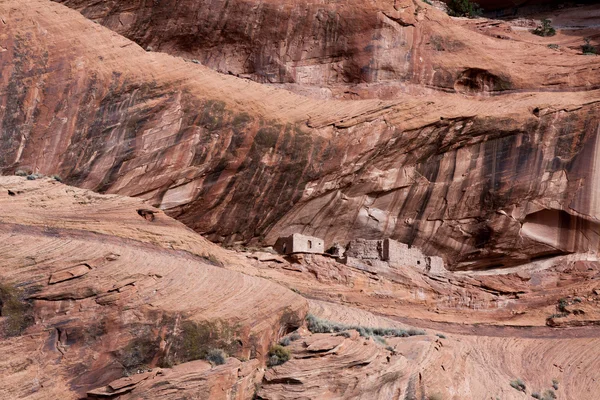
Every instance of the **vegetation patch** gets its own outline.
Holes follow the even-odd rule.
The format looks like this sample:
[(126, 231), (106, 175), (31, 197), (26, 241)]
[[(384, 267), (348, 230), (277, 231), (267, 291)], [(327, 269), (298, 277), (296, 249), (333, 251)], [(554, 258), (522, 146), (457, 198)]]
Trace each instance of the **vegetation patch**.
[(33, 310), (31, 301), (26, 300), (28, 296), (24, 291), (12, 285), (4, 283), (0, 283), (0, 316), (6, 318), (0, 328), (1, 333), (6, 337), (12, 337), (21, 335), (26, 329), (34, 323)]
[[(193, 360), (204, 359), (215, 365), (224, 364), (228, 355), (233, 355), (241, 349), (241, 341), (237, 339), (239, 327), (222, 322), (207, 321), (201, 322), (196, 322), (185, 320), (178, 322), (172, 317), (163, 317), (158, 326), (168, 327), (166, 333), (160, 335), (155, 326), (146, 325), (133, 329), (136, 337), (132, 340), (126, 346), (115, 353), (116, 359), (123, 365), (126, 375), (133, 373), (140, 369), (145, 369), (156, 365), (166, 368)], [(161, 349), (160, 344), (164, 340), (166, 345)]]
[[(236, 353), (239, 349), (241, 344), (236, 338), (238, 328), (223, 322), (203, 322), (183, 321), (180, 328), (180, 332), (170, 334), (166, 342), (171, 342), (171, 346), (168, 354), (164, 356), (159, 365), (167, 367), (194, 360), (203, 359), (208, 359), (209, 353), (214, 349), (219, 349), (223, 352), (224, 356)], [(212, 356), (216, 355), (213, 351)]]
[(214, 365), (221, 365), (225, 364), (227, 358), (227, 354), (221, 349), (211, 349), (207, 352), (206, 359), (208, 361)]
[(117, 352), (116, 356), (119, 362), (121, 363), (125, 370), (125, 375), (130, 375), (141, 369), (147, 369), (151, 364), (154, 358), (158, 353), (160, 349), (160, 338), (153, 338), (150, 334), (138, 337), (129, 342), (127, 346)]
[(308, 329), (313, 333), (338, 333), (350, 330), (355, 330), (363, 337), (372, 337), (376, 340), (385, 336), (398, 337), (406, 337), (418, 335), (425, 335), (425, 331), (416, 329), (409, 329), (407, 330), (395, 328), (374, 328), (361, 326), (341, 324), (319, 318), (311, 314), (307, 315), (307, 321)]
[(222, 262), (220, 261), (218, 257), (211, 253), (207, 253), (209, 254), (203, 254), (201, 257), (205, 262), (209, 264), (215, 266), (222, 267), (224, 266)]
[(596, 47), (592, 45), (591, 44), (591, 39), (589, 38), (584, 38), (584, 43), (581, 47), (582, 49), (582, 53), (585, 55), (596, 55), (598, 52)]
[(533, 34), (544, 37), (548, 37), (556, 35), (556, 30), (552, 27), (551, 22), (549, 19), (544, 19), (541, 21), (542, 25), (537, 27), (535, 30), (531, 31)]
[(458, 17), (462, 17), (475, 18), (483, 14), (483, 10), (478, 3), (475, 3), (469, 0), (451, 0), (447, 2), (448, 8), (448, 14), (452, 16)]
[(301, 335), (296, 332), (282, 338), (279, 343), (279, 344), (283, 346), (287, 346), (291, 344), (291, 342), (298, 340), (301, 338)]
[(510, 386), (517, 390), (523, 392), (524, 394), (526, 390), (526, 386), (524, 382), (520, 379), (516, 379), (510, 382)]
[(280, 345), (276, 344), (270, 347), (269, 354), (268, 365), (271, 367), (283, 364), (289, 360), (291, 355), (290, 350)]

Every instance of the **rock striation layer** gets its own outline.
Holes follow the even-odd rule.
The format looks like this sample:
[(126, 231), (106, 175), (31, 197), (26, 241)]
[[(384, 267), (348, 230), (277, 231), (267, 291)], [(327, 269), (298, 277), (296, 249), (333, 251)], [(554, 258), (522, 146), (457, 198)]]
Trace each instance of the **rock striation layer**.
[[(60, 175), (68, 183), (97, 191), (141, 197), (214, 241), (275, 244), (276, 238), (298, 232), (324, 238), (327, 246), (357, 238), (378, 239), (389, 237), (422, 249), (429, 256), (442, 255), (450, 269), (475, 269), (512, 266), (541, 257), (598, 250), (597, 150), (600, 100), (600, 76), (593, 57), (584, 57), (568, 47), (559, 53), (547, 47), (543, 39), (509, 40), (492, 37), (489, 24), (479, 29), (474, 22), (453, 20), (426, 6), (414, 27), (446, 26), (449, 37), (459, 31), (463, 39), (478, 44), (455, 53), (432, 50), (421, 40), (415, 49), (423, 49), (423, 67), (434, 60), (476, 69), (448, 81), (465, 94), (437, 92), (357, 100), (319, 100), (214, 72), (205, 67), (163, 54), (147, 51), (61, 5), (43, 0), (9, 1), (0, 4), (3, 27), (0, 58), (0, 118), (2, 125), (0, 172), (11, 174), (18, 170)], [(490, 97), (489, 80), (477, 71), (490, 71), (489, 63), (509, 59), (484, 55), (498, 49), (515, 51), (514, 66), (495, 66), (541, 88), (537, 78), (562, 92), (516, 92)], [(550, 62), (531, 78), (531, 67), (524, 60), (535, 56)], [(380, 86), (359, 90), (377, 97)], [(402, 37), (402, 28), (392, 36)]]
[[(195, 373), (208, 381), (215, 398), (246, 399), (262, 376), (261, 367), (271, 344), (284, 334), (302, 325), (308, 308), (306, 300), (289, 290), (260, 278), (252, 277), (223, 268), (224, 263), (234, 263), (236, 259), (156, 209), (149, 207), (138, 199), (99, 195), (88, 191), (69, 187), (49, 179), (30, 181), (20, 177), (2, 177), (0, 181), (0, 288), (3, 300), (13, 290), (31, 310), (29, 316), (24, 309), (2, 304), (1, 326), (11, 338), (2, 340), (2, 351), (7, 357), (0, 366), (3, 384), (0, 392), (3, 398), (57, 398), (56, 393), (63, 392), (67, 398), (78, 398), (105, 385), (110, 387), (99, 392), (110, 394), (130, 391), (134, 382), (117, 380), (128, 375), (136, 376), (150, 368), (154, 373), (185, 381), (187, 362), (205, 356), (212, 346), (224, 349), (232, 356), (252, 360), (244, 363), (231, 359), (228, 366), (214, 372), (206, 361)], [(139, 214), (140, 209), (154, 212), (155, 218), (151, 222)], [(223, 394), (219, 388), (226, 388), (229, 393), (237, 385), (239, 396)], [(183, 386), (178, 394), (186, 393)]]

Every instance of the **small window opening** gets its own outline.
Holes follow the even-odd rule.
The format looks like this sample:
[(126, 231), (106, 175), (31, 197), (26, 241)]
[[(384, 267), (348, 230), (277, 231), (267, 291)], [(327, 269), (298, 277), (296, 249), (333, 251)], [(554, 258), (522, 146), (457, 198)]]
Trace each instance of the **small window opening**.
[(308, 240), (308, 248), (311, 249), (312, 249), (312, 241), (310, 240)]
[(422, 263), (419, 261), (417, 261), (417, 264), (420, 265)]

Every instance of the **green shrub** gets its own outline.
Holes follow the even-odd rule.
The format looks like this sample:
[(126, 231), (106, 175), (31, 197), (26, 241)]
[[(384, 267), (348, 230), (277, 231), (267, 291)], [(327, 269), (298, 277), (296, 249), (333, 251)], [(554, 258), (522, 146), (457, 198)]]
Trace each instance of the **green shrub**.
[(300, 334), (299, 334), (296, 332), (295, 332), (290, 335), (284, 337), (278, 342), (283, 346), (289, 346), (291, 343), (292, 342), (297, 340), (301, 338)]
[(211, 265), (219, 267), (223, 267), (224, 266), (222, 262), (220, 261), (218, 257), (211, 253), (207, 253), (209, 254), (203, 254), (201, 257), (204, 261)]
[(285, 346), (289, 346), (291, 343), (291, 339), (288, 337), (283, 337), (279, 342), (280, 345)]
[(280, 345), (276, 344), (271, 347), (268, 354), (269, 356), (268, 362), (268, 366), (272, 367), (275, 366), (280, 365), (286, 362), (290, 359), (290, 351), (284, 347)]
[(554, 390), (558, 390), (559, 386), (559, 381), (557, 379), (553, 379), (552, 382), (552, 386)]
[(586, 55), (596, 55), (597, 53), (597, 48), (590, 44), (591, 40), (590, 38), (585, 38), (584, 40), (584, 44), (581, 46), (583, 54)]
[(8, 337), (18, 336), (30, 326), (34, 323), (33, 311), (31, 302), (26, 300), (26, 294), (21, 290), (9, 284), (0, 284), (0, 316), (6, 317), (1, 329), (4, 335)]
[(533, 34), (544, 37), (548, 37), (553, 36), (556, 34), (556, 30), (551, 26), (551, 21), (547, 19), (543, 19), (542, 21), (542, 25), (537, 27), (536, 29), (532, 31)]
[(482, 15), (483, 11), (479, 4), (473, 2), (469, 0), (451, 0), (447, 2), (449, 15), (459, 17), (465, 17), (474, 18)]
[(554, 400), (557, 398), (555, 392), (551, 389), (549, 389), (545, 391), (542, 400)]
[(17, 170), (16, 170), (15, 174), (16, 176), (20, 176), (24, 177), (28, 175), (29, 175), (27, 171), (23, 170), (19, 170), (21, 169)]
[(160, 339), (153, 337), (148, 333), (135, 338), (131, 341), (123, 348), (117, 352), (117, 359), (125, 369), (125, 374), (128, 375), (134, 373), (139, 369), (146, 369), (150, 364), (160, 349)]
[(176, 334), (172, 332), (168, 336), (167, 341), (172, 343), (169, 353), (160, 361), (160, 366), (168, 367), (193, 360), (206, 359), (211, 349), (222, 349), (227, 354), (235, 354), (239, 349), (240, 344), (236, 339), (238, 327), (229, 325), (223, 322), (215, 322), (207, 321), (203, 322), (183, 321), (180, 326), (180, 331)]
[(541, 395), (537, 392), (533, 392), (531, 395), (531, 397), (535, 398), (536, 399), (541, 399)]
[(444, 334), (438, 333), (437, 332), (436, 336), (443, 339), (446, 339), (446, 336)]
[(214, 365), (221, 365), (225, 364), (227, 356), (225, 352), (221, 349), (211, 349), (207, 352), (206, 359), (208, 361)]
[(568, 306), (568, 302), (566, 299), (562, 298), (563, 299), (560, 299), (558, 303), (557, 308), (561, 313), (568, 313), (568, 312), (566, 308)]
[(386, 336), (401, 337), (406, 337), (418, 335), (424, 335), (426, 331), (412, 328), (407, 331), (407, 330), (395, 328), (374, 328), (359, 326), (354, 326), (337, 323), (330, 321), (321, 319), (311, 314), (307, 315), (307, 325), (309, 330), (313, 333), (337, 333), (349, 330), (355, 330), (363, 337), (369, 337), (378, 336), (382, 337)]
[(562, 313), (556, 313), (549, 316), (548, 319), (557, 318), (563, 318), (568, 316), (570, 314), (566, 312)]
[(519, 391), (525, 392), (526, 390), (526, 386), (524, 382), (520, 379), (516, 379), (510, 382), (510, 386)]

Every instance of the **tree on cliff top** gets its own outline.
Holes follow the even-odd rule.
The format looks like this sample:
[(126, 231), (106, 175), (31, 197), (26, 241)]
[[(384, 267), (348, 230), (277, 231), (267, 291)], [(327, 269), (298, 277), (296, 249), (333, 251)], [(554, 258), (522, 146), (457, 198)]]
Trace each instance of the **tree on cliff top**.
[(448, 7), (448, 11), (449, 15), (459, 17), (465, 17), (474, 18), (481, 15), (483, 11), (479, 4), (472, 2), (469, 0), (449, 0), (447, 3)]

